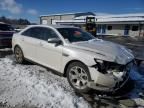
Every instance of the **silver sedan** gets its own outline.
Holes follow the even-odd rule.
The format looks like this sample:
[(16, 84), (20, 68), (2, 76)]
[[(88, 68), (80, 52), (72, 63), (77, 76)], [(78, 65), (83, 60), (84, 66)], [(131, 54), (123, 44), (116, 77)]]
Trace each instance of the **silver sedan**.
[(18, 63), (22, 63), (26, 60), (29, 60), (54, 70), (63, 76), (67, 77), (68, 81), (73, 88), (77, 91), (82, 92), (87, 92), (91, 89), (95, 89), (101, 91), (111, 92), (116, 90), (122, 87), (127, 81), (129, 77), (129, 72), (131, 68), (134, 57), (130, 50), (121, 45), (106, 41), (101, 40), (96, 38), (90, 34), (84, 31), (79, 28), (66, 26), (60, 26), (38, 25), (34, 25), (26, 28), (20, 32), (14, 35), (12, 41), (13, 51), (15, 55), (16, 59)]

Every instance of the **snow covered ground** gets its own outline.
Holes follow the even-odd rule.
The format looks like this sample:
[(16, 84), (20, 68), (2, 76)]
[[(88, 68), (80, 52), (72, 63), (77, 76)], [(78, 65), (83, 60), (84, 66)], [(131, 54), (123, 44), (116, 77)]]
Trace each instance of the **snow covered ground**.
[(13, 56), (9, 56), (4, 58), (0, 58), (0, 102), (12, 107), (18, 106), (19, 107), (26, 106), (26, 108), (36, 107), (41, 108), (90, 108), (90, 105), (81, 97), (76, 96), (73, 90), (69, 85), (66, 79), (66, 78), (61, 77), (53, 74), (44, 68), (41, 67), (36, 65), (24, 65), (16, 64), (15, 60)]
[[(11, 56), (7, 56), (4, 58), (0, 58), (0, 103), (6, 104), (8, 106), (21, 108), (19, 107), (32, 108), (36, 107), (39, 108), (91, 108), (91, 105), (81, 97), (77, 96), (73, 90), (69, 85), (66, 78), (61, 77), (52, 73), (48, 70), (42, 67), (35, 65), (21, 65), (16, 63), (13, 55), (9, 55)], [(131, 75), (131, 76), (136, 82), (136, 87), (129, 95), (130, 98), (136, 101), (137, 105), (144, 107), (144, 100), (138, 97), (139, 92), (144, 91), (144, 73), (139, 74), (137, 71), (136, 67), (132, 70)]]

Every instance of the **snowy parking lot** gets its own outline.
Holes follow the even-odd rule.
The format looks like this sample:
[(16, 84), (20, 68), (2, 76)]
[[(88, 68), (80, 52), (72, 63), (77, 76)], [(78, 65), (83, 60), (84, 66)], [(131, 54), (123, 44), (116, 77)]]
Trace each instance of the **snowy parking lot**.
[[(90, 108), (92, 107), (90, 103), (85, 100), (82, 96), (78, 96), (74, 91), (69, 85), (66, 78), (62, 77), (59, 76), (54, 74), (49, 70), (40, 66), (31, 64), (24, 64), (26, 65), (17, 64), (13, 55), (11, 54), (4, 57), (3, 55), (0, 59), (0, 102), (2, 105), (6, 105), (6, 107), (19, 108), (23, 107), (26, 108)], [(140, 93), (144, 90), (144, 67), (143, 67), (139, 70), (135, 67), (131, 72), (131, 76), (135, 82), (135, 87), (129, 95), (128, 95), (130, 99), (134, 100), (136, 102), (137, 106), (141, 108), (144, 107), (144, 103), (143, 96), (141, 99), (139, 95), (144, 95)]]

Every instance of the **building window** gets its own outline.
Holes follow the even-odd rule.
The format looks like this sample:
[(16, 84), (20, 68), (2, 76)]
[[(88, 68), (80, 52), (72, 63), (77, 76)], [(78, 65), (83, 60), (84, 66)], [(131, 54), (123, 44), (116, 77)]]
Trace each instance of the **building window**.
[(42, 20), (42, 24), (47, 25), (48, 23), (48, 21), (46, 20)]
[(132, 29), (132, 31), (138, 31), (138, 26), (133, 26)]
[(101, 33), (101, 25), (98, 25), (97, 28), (97, 33)]
[(112, 26), (107, 26), (107, 30), (112, 30)]

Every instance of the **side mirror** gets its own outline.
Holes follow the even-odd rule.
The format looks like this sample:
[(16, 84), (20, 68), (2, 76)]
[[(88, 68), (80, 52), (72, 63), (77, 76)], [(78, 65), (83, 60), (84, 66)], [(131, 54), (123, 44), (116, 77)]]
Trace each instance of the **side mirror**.
[(61, 44), (63, 42), (58, 38), (50, 38), (49, 40), (48, 38), (48, 43), (55, 43), (57, 45)]

